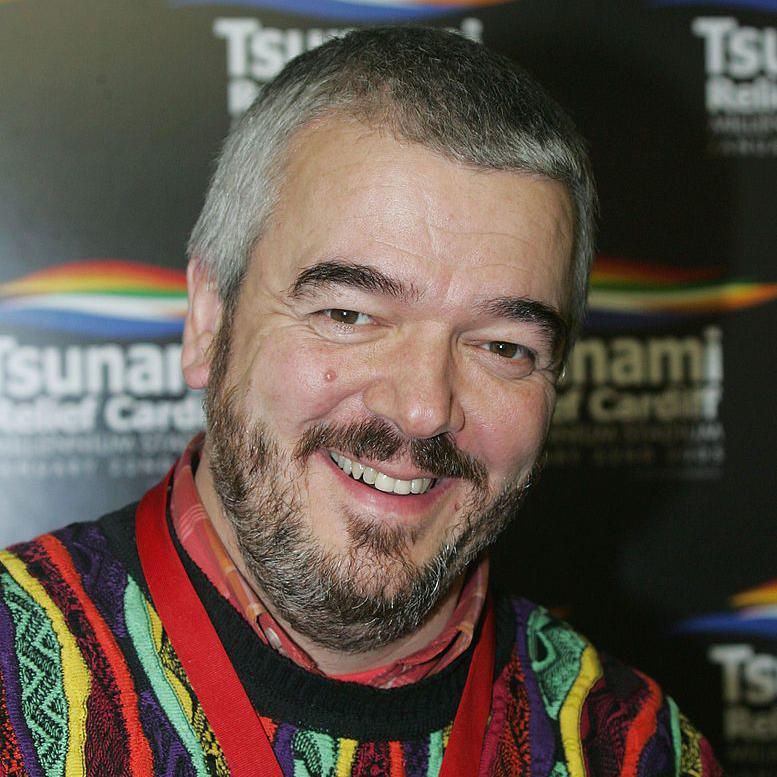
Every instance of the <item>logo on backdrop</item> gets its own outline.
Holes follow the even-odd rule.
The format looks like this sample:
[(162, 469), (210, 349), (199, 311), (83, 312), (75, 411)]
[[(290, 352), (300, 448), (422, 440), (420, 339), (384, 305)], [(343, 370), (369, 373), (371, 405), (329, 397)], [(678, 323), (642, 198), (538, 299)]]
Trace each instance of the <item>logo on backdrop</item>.
[[(269, 81), (293, 58), (349, 31), (351, 27), (310, 27), (306, 26), (282, 28), (266, 26), (256, 17), (227, 17), (214, 19), (213, 34), (226, 42), (227, 78), (227, 111), (233, 121), (242, 116), (257, 96), (261, 85)], [(450, 0), (421, 2), (417, 0), (168, 0), (168, 5), (177, 8), (191, 6), (224, 6), (254, 9), (269, 9), (351, 25), (428, 21), (449, 15), (459, 15), (490, 6), (502, 5), (513, 0)], [(458, 28), (450, 28), (475, 42), (482, 42), (483, 25), (480, 19), (470, 16), (461, 20)]]
[[(350, 28), (293, 27), (281, 28), (266, 26), (257, 18), (245, 17), (215, 18), (212, 31), (216, 37), (225, 41), (226, 47), (227, 93), (227, 108), (229, 116), (234, 120), (242, 116), (258, 95), (260, 86), (275, 77), (285, 64), (296, 56), (312, 49), (331, 39), (346, 34)], [(461, 20), (459, 28), (453, 29), (465, 37), (482, 43), (482, 22), (473, 16)], [(364, 9), (366, 4), (352, 6)]]
[(738, 773), (772, 775), (777, 767), (777, 579), (732, 597), (726, 611), (690, 618), (680, 623), (677, 630), (680, 634), (700, 636), (707, 641), (707, 660), (720, 671), (723, 718), (723, 734), (729, 766)]
[(417, 0), (337, 0), (169, 0), (169, 4), (174, 7), (191, 6), (224, 6), (274, 10), (283, 12), (330, 19), (352, 23), (391, 23), (427, 20), (438, 17), (469, 12), (479, 8), (507, 3), (512, 0), (451, 0), (424, 2)]
[(549, 465), (631, 468), (641, 476), (717, 477), (725, 460), (725, 436), (720, 414), (724, 378), (722, 332), (716, 321), (723, 314), (777, 300), (777, 285), (726, 279), (718, 269), (682, 269), (602, 257), (594, 265), (585, 331), (572, 352), (560, 389), (548, 451)]
[(180, 339), (186, 307), (185, 273), (139, 263), (106, 259), (76, 262), (50, 268), (0, 285), (0, 480), (29, 477), (74, 476), (103, 472), (116, 478), (161, 474), (202, 423), (201, 398), (186, 388), (180, 369)]
[[(703, 42), (704, 69), (706, 77), (705, 102), (712, 153), (725, 156), (777, 157), (777, 27), (752, 26), (743, 24), (733, 16), (703, 16), (693, 19), (691, 26), (692, 33)], [(777, 2), (769, 4), (772, 10), (777, 10)]]

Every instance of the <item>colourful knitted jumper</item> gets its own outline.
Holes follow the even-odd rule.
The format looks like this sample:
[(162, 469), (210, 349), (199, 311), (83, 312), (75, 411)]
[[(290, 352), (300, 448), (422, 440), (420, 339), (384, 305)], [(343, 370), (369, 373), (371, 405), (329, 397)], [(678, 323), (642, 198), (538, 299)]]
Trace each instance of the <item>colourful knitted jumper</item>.
[[(228, 775), (222, 751), (149, 598), (134, 542), (134, 509), (126, 509), (93, 523), (77, 524), (0, 553), (0, 774), (111, 777), (115, 775)], [(650, 679), (601, 655), (565, 624), (523, 599), (500, 599), (496, 606), (496, 665), (491, 719), (479, 774), (548, 777), (683, 775), (701, 777), (720, 774), (708, 745)], [(437, 776), (472, 654), (472, 648), (438, 674), (405, 687), (387, 690), (340, 682), (309, 673), (262, 644), (247, 622), (221, 597), (178, 545), (184, 565), (264, 726), (285, 775), (428, 777)]]

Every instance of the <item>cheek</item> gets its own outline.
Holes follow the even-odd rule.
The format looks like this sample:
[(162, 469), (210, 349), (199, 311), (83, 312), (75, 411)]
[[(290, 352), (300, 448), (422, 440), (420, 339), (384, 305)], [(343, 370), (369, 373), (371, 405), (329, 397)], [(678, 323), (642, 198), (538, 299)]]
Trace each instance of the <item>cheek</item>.
[(302, 342), (297, 338), (274, 338), (272, 342), (258, 350), (252, 366), (249, 391), (253, 402), (262, 415), (268, 414), (276, 426), (286, 427), (296, 432), (302, 426), (323, 418), (353, 393), (354, 381), (333, 352), (317, 344)]
[[(509, 475), (518, 470), (524, 471), (533, 464), (540, 452), (549, 427), (554, 401), (554, 392), (543, 384), (516, 388), (511, 394), (496, 401), (483, 402), (479, 411), (470, 412), (471, 432), (477, 439), (473, 441), (472, 452), (482, 457), (492, 473), (498, 477)], [(468, 444), (462, 440), (462, 445)]]

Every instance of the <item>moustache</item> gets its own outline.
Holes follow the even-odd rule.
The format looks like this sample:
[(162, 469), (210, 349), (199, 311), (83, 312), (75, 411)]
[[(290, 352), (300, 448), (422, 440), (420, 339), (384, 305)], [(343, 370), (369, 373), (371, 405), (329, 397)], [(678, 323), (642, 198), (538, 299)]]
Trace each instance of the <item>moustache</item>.
[(406, 439), (391, 425), (381, 418), (373, 418), (342, 425), (322, 423), (315, 425), (304, 432), (295, 448), (294, 457), (298, 462), (303, 463), (320, 448), (336, 449), (357, 458), (368, 457), (377, 461), (390, 461), (407, 454), (415, 466), (437, 478), (454, 477), (470, 481), (483, 492), (487, 486), (487, 469), (484, 464), (474, 457), (460, 450), (451, 436), (447, 433), (428, 438)]

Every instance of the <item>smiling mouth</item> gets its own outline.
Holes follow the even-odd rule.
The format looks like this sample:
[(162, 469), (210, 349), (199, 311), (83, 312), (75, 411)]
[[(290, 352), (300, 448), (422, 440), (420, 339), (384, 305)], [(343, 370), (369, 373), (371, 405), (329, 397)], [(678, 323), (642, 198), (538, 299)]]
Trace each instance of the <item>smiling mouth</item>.
[(419, 495), (427, 492), (436, 485), (438, 479), (426, 478), (420, 478), (409, 480), (404, 480), (391, 477), (369, 466), (365, 466), (342, 455), (328, 450), (330, 456), (340, 469), (354, 479), (382, 492), (400, 495)]

